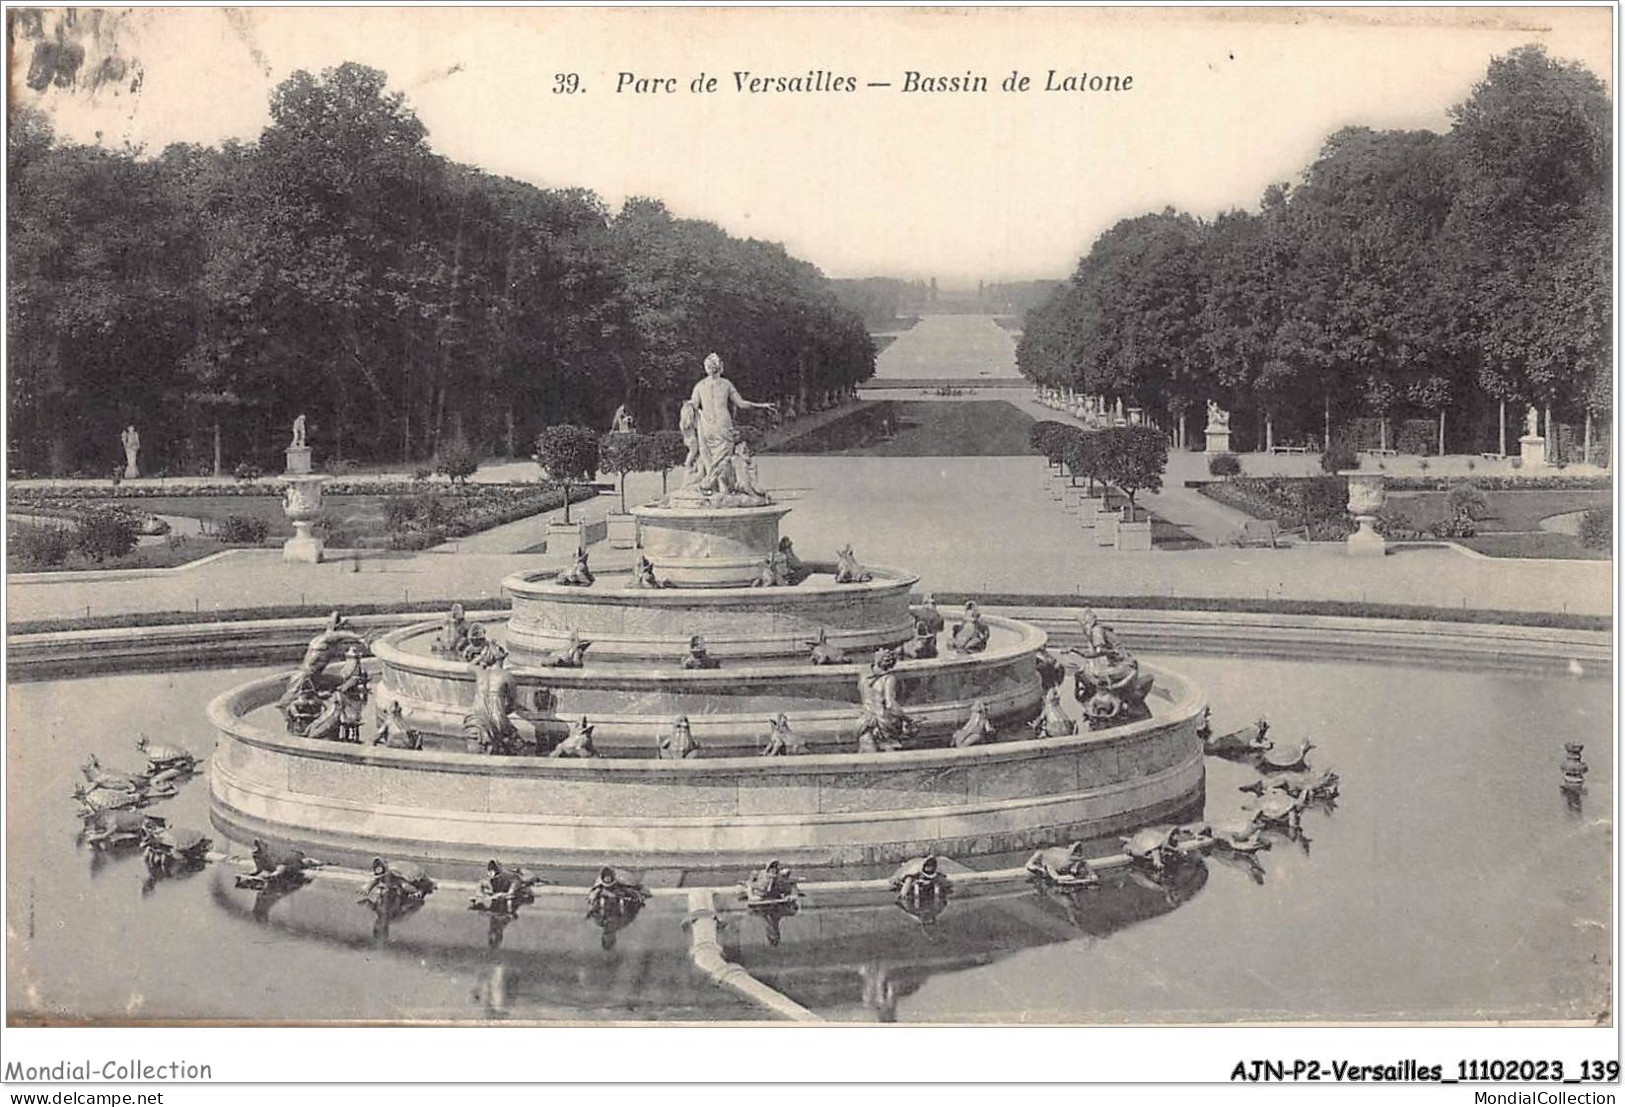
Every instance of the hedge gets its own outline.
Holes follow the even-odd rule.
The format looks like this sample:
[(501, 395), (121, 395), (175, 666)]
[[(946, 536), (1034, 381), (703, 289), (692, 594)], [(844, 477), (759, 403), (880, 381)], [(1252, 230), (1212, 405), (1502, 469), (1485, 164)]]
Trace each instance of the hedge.
[(1589, 549), (1611, 549), (1613, 536), (1612, 505), (1587, 510), (1582, 516), (1578, 535), (1581, 545)]

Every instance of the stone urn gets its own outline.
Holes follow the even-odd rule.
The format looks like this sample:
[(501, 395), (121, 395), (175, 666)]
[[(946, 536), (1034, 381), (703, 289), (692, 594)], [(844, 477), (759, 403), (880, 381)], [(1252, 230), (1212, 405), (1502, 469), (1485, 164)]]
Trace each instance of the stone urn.
[(1384, 475), (1380, 472), (1349, 471), (1342, 474), (1348, 481), (1348, 511), (1356, 518), (1357, 530), (1345, 541), (1349, 556), (1378, 557), (1385, 555), (1386, 541), (1375, 531), (1374, 522), (1386, 500)]
[(295, 530), (295, 535), (283, 544), (284, 561), (317, 564), (323, 560), (323, 541), (312, 533), (312, 524), (321, 512), (324, 477), (319, 475), (289, 476), (283, 477), (284, 493), (284, 511)]

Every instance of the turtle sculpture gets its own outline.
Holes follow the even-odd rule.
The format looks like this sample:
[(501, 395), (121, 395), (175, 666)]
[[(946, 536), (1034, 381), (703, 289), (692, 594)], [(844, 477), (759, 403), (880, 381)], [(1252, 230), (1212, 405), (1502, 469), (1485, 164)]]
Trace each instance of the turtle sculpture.
[(1295, 833), (1301, 826), (1301, 813), (1306, 804), (1305, 800), (1282, 790), (1268, 789), (1257, 800), (1247, 805), (1246, 809), (1255, 813), (1257, 819), (1262, 825)]
[(75, 784), (70, 795), (81, 804), (80, 816), (89, 819), (104, 811), (123, 810), (144, 806), (149, 801), (138, 792)]
[(989, 716), (989, 708), (986, 700), (979, 698), (973, 702), (970, 716), (966, 721), (952, 736), (952, 746), (957, 747), (968, 747), (992, 741), (997, 731)]
[(420, 903), (436, 890), (436, 884), (421, 866), (411, 862), (399, 861), (387, 862), (379, 857), (372, 861), (373, 879), (366, 887), (358, 901), (385, 910)]
[(952, 884), (936, 855), (927, 855), (903, 862), (895, 871), (889, 882), (891, 889), (897, 892), (900, 900), (911, 902), (944, 898), (952, 891)]
[(102, 767), (96, 754), (92, 753), (81, 767), (82, 774), (89, 783), (103, 788), (130, 791), (144, 791), (150, 782), (150, 774), (131, 774), (112, 771)]
[(1035, 739), (1053, 738), (1071, 735), (1076, 732), (1076, 724), (1065, 712), (1061, 706), (1059, 687), (1050, 687), (1045, 693), (1041, 712), (1035, 719), (1028, 723)]
[(259, 839), (253, 839), (251, 856), (255, 868), (250, 873), (238, 875), (235, 880), (235, 887), (259, 890), (280, 887), (290, 887), (302, 884), (308, 879), (305, 874), (310, 870), (323, 867), (324, 862), (307, 856), (297, 849), (276, 850)]
[(791, 869), (782, 866), (777, 859), (773, 859), (740, 885), (741, 895), (751, 907), (769, 907), (794, 902), (800, 894), (797, 881)]
[(1305, 803), (1336, 799), (1340, 791), (1340, 776), (1335, 770), (1328, 770), (1275, 774), (1246, 785), (1240, 786), (1239, 790), (1260, 796), (1269, 791), (1281, 791), (1304, 800)]
[(815, 666), (844, 664), (847, 660), (843, 651), (837, 647), (828, 643), (825, 629), (820, 627), (817, 638), (809, 643), (810, 649), (810, 663)]
[(1259, 823), (1255, 813), (1245, 811), (1224, 820), (1206, 823), (1194, 829), (1194, 835), (1211, 839), (1214, 845), (1234, 853), (1252, 853), (1269, 848), (1269, 842), (1260, 835)]
[(1262, 768), (1267, 772), (1279, 772), (1308, 770), (1307, 755), (1316, 746), (1307, 739), (1298, 742), (1288, 743), (1274, 743), (1261, 754)]
[(1245, 759), (1269, 750), (1273, 744), (1266, 736), (1270, 725), (1266, 719), (1260, 717), (1255, 723), (1223, 735), (1215, 737), (1210, 734), (1204, 738), (1204, 753), (1228, 759)]
[(191, 828), (171, 825), (149, 826), (143, 829), (140, 839), (144, 859), (150, 868), (169, 873), (178, 867), (186, 868), (199, 866), (205, 862), (212, 839)]
[(156, 774), (177, 770), (183, 773), (190, 773), (196, 769), (196, 757), (190, 752), (175, 746), (150, 741), (145, 734), (140, 734), (134, 747), (146, 757), (149, 773)]
[(534, 902), (534, 886), (549, 883), (527, 868), (506, 865), (492, 858), (487, 864), (485, 877), (481, 880), (477, 895), (470, 899), (470, 908), (500, 914), (516, 914), (519, 906)]
[(1189, 828), (1161, 826), (1143, 828), (1131, 836), (1122, 839), (1124, 850), (1132, 866), (1158, 873), (1164, 871), (1181, 860), (1184, 855), (1183, 847), (1192, 842), (1200, 840), (1203, 836)]
[(150, 827), (163, 827), (166, 820), (131, 810), (110, 810), (97, 813), (85, 826), (85, 841), (96, 849), (116, 849), (135, 845), (141, 842), (144, 834)]
[(1077, 841), (1067, 846), (1042, 849), (1034, 853), (1024, 866), (1027, 872), (1044, 883), (1060, 888), (1073, 888), (1098, 887), (1099, 878), (1085, 858), (1083, 842)]

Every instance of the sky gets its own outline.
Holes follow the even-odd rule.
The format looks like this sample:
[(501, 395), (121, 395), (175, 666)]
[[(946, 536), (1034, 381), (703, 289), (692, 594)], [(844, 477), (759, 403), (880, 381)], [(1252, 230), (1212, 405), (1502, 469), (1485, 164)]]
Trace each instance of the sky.
[[(654, 195), (680, 216), (712, 220), (734, 234), (777, 241), (833, 276), (936, 277), (945, 284), (1067, 276), (1098, 233), (1120, 219), (1171, 205), (1205, 218), (1230, 208), (1254, 208), (1268, 183), (1296, 179), (1327, 136), (1342, 127), (1449, 129), (1448, 107), (1465, 99), (1494, 56), (1531, 41), (1586, 64), (1612, 88), (1610, 8), (1251, 8), (347, 9), (264, 7), (79, 12), (77, 30), (88, 51), (76, 85), (35, 93), (22, 83), (33, 44), (13, 37), (13, 102), (40, 106), (66, 138), (159, 149), (173, 141), (253, 140), (269, 121), (268, 95), (288, 74), (356, 61), (382, 69), (428, 128), (430, 145), (444, 156), (545, 187), (590, 187), (615, 208), (628, 196)], [(855, 92), (737, 92), (735, 73), (820, 79), (854, 79)], [(1133, 79), (1127, 91), (1044, 91), (1048, 72)], [(907, 74), (987, 78), (987, 93), (904, 91)], [(110, 54), (129, 62), (127, 79), (90, 90), (84, 76)], [(616, 92), (621, 74), (675, 81), (676, 92)], [(1027, 92), (1000, 89), (1013, 70), (1031, 79)], [(716, 92), (689, 91), (701, 72), (719, 79)], [(583, 91), (555, 92), (564, 74), (575, 74)]]

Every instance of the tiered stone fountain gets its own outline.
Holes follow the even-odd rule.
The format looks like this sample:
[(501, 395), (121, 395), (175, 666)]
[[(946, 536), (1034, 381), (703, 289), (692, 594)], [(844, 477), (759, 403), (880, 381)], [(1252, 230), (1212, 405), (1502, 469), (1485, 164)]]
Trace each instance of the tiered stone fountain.
[[(861, 583), (838, 583), (832, 565), (815, 564), (798, 584), (755, 586), (779, 545), (779, 524), (790, 510), (758, 493), (746, 469), (708, 482), (703, 421), (694, 484), (660, 504), (637, 508), (642, 549), (665, 588), (632, 588), (630, 572), (603, 572), (587, 587), (563, 583), (557, 569), (516, 574), (502, 581), (513, 612), (490, 636), (504, 643), (517, 692), (514, 718), (539, 737), (535, 755), (497, 756), (468, 751), (464, 719), (476, 710), (476, 666), (432, 650), (440, 621), (405, 627), (375, 641), (378, 711), (400, 704), (408, 724), (425, 735), (422, 750), (339, 744), (288, 735), (274, 706), (286, 677), (258, 681), (220, 696), (209, 709), (220, 735), (211, 778), (214, 820), (230, 836), (290, 842), (328, 860), (360, 860), (380, 853), (465, 872), (493, 857), (543, 866), (734, 869), (774, 856), (808, 867), (891, 862), (930, 851), (963, 857), (1112, 834), (1187, 811), (1202, 796), (1201, 692), (1175, 673), (1154, 669), (1149, 717), (1104, 730), (1034, 740), (1026, 725), (1039, 711), (1042, 689), (1034, 657), (1047, 641), (1041, 629), (1013, 620), (987, 616), (990, 638), (982, 652), (941, 655), (898, 664), (898, 699), (915, 728), (911, 749), (857, 753), (860, 681), (876, 648), (898, 646), (916, 633), (908, 599), (918, 578), (902, 570), (872, 566)], [(981, 700), (1002, 740), (961, 749), (948, 740)], [(596, 758), (544, 756), (583, 715), (592, 722)], [(807, 751), (799, 756), (760, 757), (771, 721), (782, 714)], [(697, 756), (664, 761), (658, 747), (678, 715), (689, 719)], [(685, 669), (681, 661), (692, 635), (703, 635), (718, 669)], [(807, 650), (820, 634), (855, 663), (812, 665)], [(550, 665), (574, 634), (592, 643), (579, 669)]]

